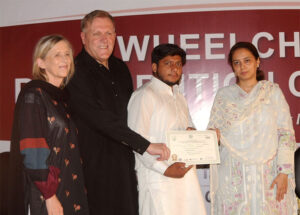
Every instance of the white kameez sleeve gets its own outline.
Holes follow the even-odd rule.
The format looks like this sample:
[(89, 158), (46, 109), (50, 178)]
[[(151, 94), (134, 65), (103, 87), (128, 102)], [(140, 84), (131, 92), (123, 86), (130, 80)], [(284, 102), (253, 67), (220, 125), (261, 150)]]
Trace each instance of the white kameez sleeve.
[[(130, 99), (128, 106), (128, 126), (133, 130), (151, 142), (149, 134), (151, 122), (151, 116), (155, 108), (151, 96), (147, 95), (145, 91), (136, 91)], [(158, 161), (156, 156), (151, 155), (145, 151), (142, 155), (134, 152), (137, 159), (147, 168), (155, 171), (161, 174), (165, 174), (164, 173), (168, 167), (168, 164), (164, 161)]]
[(220, 90), (218, 90), (216, 95), (214, 99), (213, 105), (210, 114), (209, 122), (207, 128), (208, 129), (216, 129), (216, 128), (220, 129), (220, 131), (222, 130), (225, 119), (223, 118), (222, 109), (222, 103), (223, 103), (222, 99), (220, 95)]
[(188, 112), (188, 127), (195, 128), (196, 128), (192, 120), (192, 118), (190, 114), (190, 112)]
[(296, 148), (295, 135), (292, 123), (292, 119), (290, 113), (289, 107), (283, 94), (280, 88), (275, 84), (275, 90), (274, 95), (275, 106), (277, 113), (277, 120), (278, 142), (277, 166), (278, 173), (282, 173), (289, 174), (294, 172), (294, 153)]

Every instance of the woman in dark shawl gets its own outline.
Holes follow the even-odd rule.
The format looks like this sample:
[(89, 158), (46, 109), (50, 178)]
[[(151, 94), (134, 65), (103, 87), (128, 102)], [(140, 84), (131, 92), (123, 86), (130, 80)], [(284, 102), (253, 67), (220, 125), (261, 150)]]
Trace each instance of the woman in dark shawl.
[(77, 130), (71, 119), (66, 102), (68, 94), (64, 89), (64, 87), (74, 73), (73, 53), (70, 43), (63, 37), (59, 35), (50, 35), (40, 39), (35, 48), (33, 59), (33, 78), (34, 80), (25, 85), (19, 95), (15, 109), (13, 129), (11, 143), (10, 178), (9, 213), (16, 215), (27, 214), (29, 209), (31, 215), (74, 214), (88, 214), (88, 209), (82, 173), (81, 164), (77, 141)]

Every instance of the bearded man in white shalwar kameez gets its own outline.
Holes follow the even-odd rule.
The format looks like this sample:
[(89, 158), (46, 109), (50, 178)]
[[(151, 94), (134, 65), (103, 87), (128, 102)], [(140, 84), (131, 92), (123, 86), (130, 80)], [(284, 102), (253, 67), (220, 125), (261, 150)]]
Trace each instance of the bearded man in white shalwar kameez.
[[(172, 130), (191, 130), (193, 126), (186, 101), (184, 97), (179, 91), (179, 84), (182, 74), (182, 68), (186, 61), (186, 53), (176, 45), (172, 44), (161, 44), (154, 49), (152, 53), (152, 67), (153, 75), (152, 79), (134, 92), (129, 102), (128, 109), (128, 121), (129, 127), (151, 142), (166, 142), (166, 132)], [(139, 197), (139, 215), (205, 215), (206, 213), (203, 199), (196, 172), (195, 166), (190, 166), (186, 167), (184, 163), (177, 162), (171, 165), (164, 161), (159, 161), (153, 156), (145, 152), (143, 155), (135, 154), (138, 183)]]

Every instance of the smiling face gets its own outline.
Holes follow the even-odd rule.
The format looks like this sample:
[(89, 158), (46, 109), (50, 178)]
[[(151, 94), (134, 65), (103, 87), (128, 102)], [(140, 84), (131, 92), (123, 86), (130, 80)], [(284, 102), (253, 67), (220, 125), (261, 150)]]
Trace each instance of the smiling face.
[(172, 86), (176, 84), (179, 84), (182, 74), (182, 69), (183, 65), (182, 64), (182, 60), (180, 56), (178, 55), (174, 55), (176, 56), (167, 56), (163, 58), (159, 61), (158, 65), (155, 63), (152, 64), (152, 69), (154, 73), (155, 77), (156, 77), (162, 81), (170, 86)]
[(245, 48), (240, 48), (236, 50), (235, 50), (232, 56), (232, 67), (235, 74), (238, 79), (238, 82), (252, 81), (256, 81), (257, 69), (259, 67), (260, 59), (255, 59), (254, 55), (247, 49)]
[(72, 57), (72, 51), (68, 44), (64, 41), (60, 41), (51, 48), (47, 54), (44, 59), (40, 58), (37, 59), (37, 63), (40, 68), (44, 69), (49, 83), (50, 83), (58, 87), (60, 86), (63, 81), (68, 75), (70, 71), (71, 67)]
[(111, 20), (109, 18), (103, 17), (95, 17), (92, 22), (87, 24), (87, 25), (81, 34), (81, 38), (84, 46), (89, 55), (94, 58), (94, 59), (108, 68), (108, 59), (111, 55), (113, 51), (116, 37), (115, 29), (113, 24)]

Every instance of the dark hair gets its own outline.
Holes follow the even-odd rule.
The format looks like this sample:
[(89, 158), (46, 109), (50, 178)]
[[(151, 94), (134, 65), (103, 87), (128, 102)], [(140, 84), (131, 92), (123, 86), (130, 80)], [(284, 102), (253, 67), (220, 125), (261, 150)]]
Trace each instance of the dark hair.
[[(251, 52), (253, 56), (254, 56), (256, 60), (260, 57), (259, 56), (258, 52), (256, 48), (252, 43), (248, 42), (238, 42), (231, 48), (229, 53), (228, 56), (228, 63), (233, 69), (232, 62), (232, 58), (235, 51), (242, 48), (246, 49)], [(264, 73), (258, 66), (256, 73), (256, 77), (257, 81), (263, 80), (265, 79), (264, 74)]]
[(186, 52), (176, 44), (160, 44), (153, 49), (151, 56), (151, 62), (157, 64), (158, 66), (159, 61), (165, 57), (168, 56), (173, 56), (178, 55), (180, 56), (182, 61), (182, 65), (185, 65), (186, 61)]
[(91, 12), (90, 13), (85, 15), (85, 16), (81, 21), (81, 31), (83, 32), (85, 29), (88, 23), (92, 23), (93, 20), (98, 17), (101, 18), (107, 18), (111, 20), (113, 24), (114, 28), (115, 27), (115, 23), (113, 18), (107, 11), (99, 10), (95, 10)]

